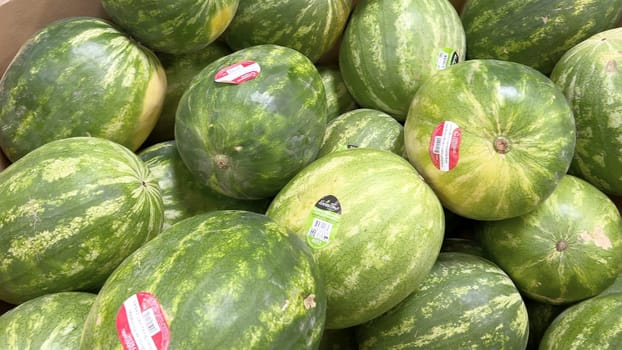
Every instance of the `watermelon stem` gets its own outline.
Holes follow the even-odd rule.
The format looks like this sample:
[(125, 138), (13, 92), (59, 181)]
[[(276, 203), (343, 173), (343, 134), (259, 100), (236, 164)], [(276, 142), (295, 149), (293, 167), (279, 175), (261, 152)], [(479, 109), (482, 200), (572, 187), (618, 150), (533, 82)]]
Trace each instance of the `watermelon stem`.
[(556, 243), (556, 250), (559, 252), (561, 252), (567, 249), (568, 245), (566, 241), (565, 240), (561, 240)]
[(510, 148), (510, 141), (506, 138), (502, 136), (499, 136), (495, 139), (494, 144), (494, 148), (497, 153), (504, 154), (509, 152)]

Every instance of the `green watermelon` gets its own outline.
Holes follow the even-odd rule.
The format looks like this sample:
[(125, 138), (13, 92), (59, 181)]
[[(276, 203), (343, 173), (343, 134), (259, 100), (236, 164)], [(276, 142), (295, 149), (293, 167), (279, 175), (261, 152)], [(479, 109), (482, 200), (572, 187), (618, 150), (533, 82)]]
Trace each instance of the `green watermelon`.
[(414, 290), (430, 270), (440, 250), (444, 229), (444, 217), (442, 208), (436, 196), (411, 165), (403, 158), (388, 151), (366, 148), (356, 148), (329, 154), (316, 160), (298, 173), (273, 199), (266, 213), (276, 221), (293, 231), (311, 247), (324, 279), (328, 301), (326, 325), (328, 329), (346, 328), (366, 322), (390, 309)]
[(143, 150), (138, 154), (150, 171), (153, 177), (158, 183), (163, 200), (164, 212), (164, 220), (162, 230), (166, 229), (177, 222), (189, 217), (202, 213), (210, 211), (228, 209), (240, 209), (264, 213), (269, 203), (269, 200), (240, 200), (225, 196), (212, 190), (195, 179), (184, 164), (177, 150), (176, 142), (172, 140), (155, 144)]
[(349, 148), (374, 148), (389, 151), (401, 156), (404, 154), (404, 137), (403, 126), (391, 116), (383, 112), (364, 108), (360, 108), (342, 114), (328, 123), (318, 157), (337, 151)]
[(51, 23), (30, 38), (21, 48), (0, 81), (0, 146), (9, 160), (15, 161), (30, 151), (52, 140), (75, 136), (89, 136), (106, 138), (121, 144), (134, 151), (144, 142), (156, 123), (162, 106), (166, 87), (166, 76), (159, 60), (154, 54), (104, 20), (86, 17), (71, 17)]
[(146, 141), (147, 146), (153, 144), (174, 139), (174, 125), (176, 112), (179, 100), (190, 84), (192, 78), (210, 63), (219, 58), (231, 53), (231, 51), (223, 42), (214, 42), (203, 49), (190, 53), (174, 55), (162, 53), (157, 54), (164, 67), (166, 73), (167, 83), (167, 89), (163, 104), (162, 111), (154, 128)]
[[(318, 268), (309, 250), (299, 238), (263, 214), (240, 211), (215, 211), (192, 217), (179, 222), (140, 248), (123, 262), (108, 279), (98, 295), (85, 323), (80, 349), (123, 349), (122, 343), (127, 346), (133, 341), (155, 344), (157, 349), (198, 349), (312, 349), (318, 346), (324, 326), (326, 306), (326, 297)], [(159, 324), (150, 337), (128, 328), (128, 323), (149, 324), (131, 314), (138, 308), (144, 312), (153, 312), (153, 323)]]
[[(551, 74), (551, 79), (560, 86), (572, 106), (577, 126), (577, 142), (573, 160), (569, 172), (588, 181), (607, 194), (622, 196), (622, 75), (619, 71), (622, 67), (622, 59), (619, 54), (622, 49), (622, 28), (616, 28), (596, 34), (573, 47), (558, 61)], [(622, 9), (622, 5), (617, 7)]]
[(52, 349), (75, 350), (79, 349), (81, 333), (88, 313), (95, 300), (96, 294), (81, 292), (60, 292), (45, 295), (26, 301), (0, 316), (0, 348), (9, 350)]
[(357, 107), (356, 103), (350, 94), (344, 82), (338, 67), (333, 65), (318, 65), (317, 68), (323, 82), (327, 98), (327, 123), (344, 113), (352, 110)]
[(186, 53), (201, 49), (215, 41), (224, 31), (230, 23), (238, 8), (239, 0), (202, 0), (198, 1), (178, 0), (170, 2), (152, 1), (117, 0), (101, 0), (102, 5), (106, 13), (125, 31), (142, 43), (155, 51), (176, 54)]
[(461, 13), (461, 18), (466, 35), (467, 59), (476, 59), (489, 58), (516, 62), (535, 68), (547, 76), (565, 52), (575, 45), (593, 35), (616, 26), (622, 14), (622, 0), (558, 0), (554, 1), (532, 0), (466, 0)]
[(24, 156), (0, 173), (0, 274), (0, 299), (16, 305), (43, 294), (73, 290), (96, 291), (116, 266), (129, 254), (161, 231), (163, 211), (162, 200), (157, 183), (141, 160), (127, 148), (106, 139), (90, 137), (73, 137), (47, 143)]
[(458, 61), (463, 61), (466, 49), (464, 29), (458, 15), (449, 1), (427, 0), (360, 0), (356, 5), (344, 33), (339, 55), (339, 63), (343, 79), (351, 94), (361, 107), (376, 109), (392, 115), (400, 121), (404, 121), (414, 94), (423, 82), (435, 73)]
[(483, 223), (478, 238), (490, 258), (509, 274), (523, 293), (534, 300), (558, 305), (579, 301), (596, 295), (612, 284), (621, 271), (622, 257), (622, 218), (616, 207), (608, 197), (586, 181), (570, 175), (566, 175), (552, 194), (545, 202), (532, 212), (518, 217), (502, 220)]
[(360, 350), (375, 349), (384, 350), (403, 349), (525, 349), (528, 339), (528, 316), (526, 307), (520, 293), (507, 274), (493, 263), (483, 258), (469, 254), (444, 252), (439, 255), (433, 268), (417, 290), (388, 312), (358, 327), (357, 332), (358, 345)]
[(274, 1), (268, 0), (241, 0), (237, 11), (226, 31), (224, 37), (228, 45), (234, 50), (238, 50), (256, 45), (267, 44), (274, 44), (291, 48), (300, 52), (306, 56), (313, 62), (317, 61), (334, 46), (342, 33), (352, 9), (352, 4), (350, 0), (309, 0), (305, 1), (291, 0)]
[(622, 343), (622, 294), (615, 294), (602, 297), (588, 299), (567, 308), (554, 319), (544, 334), (539, 346), (539, 350), (560, 350), (573, 349), (590, 350), (619, 349)]
[(561, 90), (548, 78), (532, 68), (518, 63), (496, 60), (467, 60), (439, 72), (418, 90), (412, 101), (404, 127), (405, 147), (408, 158), (435, 191), (446, 208), (463, 217), (478, 220), (498, 220), (518, 216), (533, 210), (551, 194), (570, 166), (575, 146), (575, 124), (572, 110)]
[(269, 44), (242, 49), (212, 62), (197, 75), (180, 100), (175, 123), (175, 137), (179, 152), (184, 162), (194, 176), (214, 190), (230, 197), (242, 199), (262, 199), (274, 196), (288, 180), (317, 156), (326, 127), (326, 97), (321, 78), (316, 68), (305, 56), (291, 48)]
[(605, 290), (598, 294), (598, 296), (602, 296), (611, 294), (615, 294), (622, 293), (622, 271), (616, 278), (613, 283), (608, 286)]

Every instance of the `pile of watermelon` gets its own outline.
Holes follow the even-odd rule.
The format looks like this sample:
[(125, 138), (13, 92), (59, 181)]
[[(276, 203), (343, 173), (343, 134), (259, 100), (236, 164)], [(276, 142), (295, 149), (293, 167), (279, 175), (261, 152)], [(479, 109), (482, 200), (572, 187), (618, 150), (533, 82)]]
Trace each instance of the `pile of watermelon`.
[(101, 0), (108, 18), (70, 17), (47, 24), (24, 44), (0, 79), (0, 346), (4, 349), (536, 349), (617, 349), (622, 342), (622, 139), (622, 0), (465, 0), (314, 0), (252, 1), (230, 0), (157, 1)]

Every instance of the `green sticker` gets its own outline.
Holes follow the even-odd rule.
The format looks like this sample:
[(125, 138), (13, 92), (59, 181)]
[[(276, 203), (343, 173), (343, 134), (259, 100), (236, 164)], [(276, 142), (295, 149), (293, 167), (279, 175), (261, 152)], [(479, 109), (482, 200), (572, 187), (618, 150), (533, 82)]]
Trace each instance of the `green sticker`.
[(332, 195), (328, 195), (321, 198), (313, 207), (307, 221), (306, 237), (307, 243), (311, 248), (318, 249), (322, 248), (329, 244), (331, 240), (337, 232), (341, 216), (341, 206), (337, 198)]
[(454, 50), (450, 48), (443, 48), (439, 53), (437, 59), (437, 69), (440, 70), (444, 69), (451, 65), (455, 64), (459, 62), (459, 57), (458, 53)]

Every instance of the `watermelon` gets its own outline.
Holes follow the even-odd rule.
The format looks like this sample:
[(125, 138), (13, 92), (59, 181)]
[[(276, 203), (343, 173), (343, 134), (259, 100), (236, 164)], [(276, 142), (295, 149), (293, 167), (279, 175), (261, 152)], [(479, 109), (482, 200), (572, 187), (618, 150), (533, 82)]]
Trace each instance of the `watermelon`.
[(599, 33), (571, 48), (556, 64), (550, 78), (559, 85), (572, 106), (576, 122), (577, 134), (577, 142), (573, 160), (569, 172), (588, 181), (607, 194), (622, 196), (622, 92), (622, 75), (619, 71), (622, 63), (619, 53), (622, 49), (622, 28), (616, 28)]
[(214, 42), (203, 49), (190, 53), (174, 55), (162, 53), (157, 54), (165, 69), (167, 81), (167, 87), (166, 94), (164, 98), (162, 110), (156, 125), (146, 141), (146, 145), (152, 145), (157, 143), (174, 139), (174, 128), (175, 116), (179, 100), (190, 84), (192, 78), (196, 75), (211, 62), (232, 52), (223, 42)]
[(466, 0), (461, 13), (461, 18), (466, 35), (467, 59), (476, 59), (487, 58), (517, 62), (531, 67), (547, 75), (565, 52), (575, 45), (593, 35), (616, 26), (622, 14), (622, 0), (562, 0), (552, 1), (530, 0)]
[(550, 197), (534, 211), (519, 217), (483, 223), (478, 237), (488, 256), (509, 274), (523, 293), (534, 300), (557, 305), (575, 302), (595, 296), (611, 285), (621, 271), (622, 257), (622, 217), (613, 203), (609, 198), (589, 183), (571, 175), (566, 175)]
[(360, 0), (356, 5), (344, 33), (339, 55), (339, 63), (343, 79), (354, 99), (361, 107), (376, 109), (392, 115), (399, 121), (404, 121), (414, 94), (423, 82), (435, 73), (464, 58), (466, 47), (465, 33), (458, 15), (449, 1), (425, 0)]
[(607, 288), (597, 295), (598, 296), (603, 296), (611, 294), (615, 294), (622, 293), (622, 271), (616, 278), (613, 283), (608, 286)]
[[(81, 349), (126, 349), (132, 341), (148, 343), (161, 349), (201, 349), (317, 349), (322, 333), (325, 319), (326, 299), (318, 267), (308, 248), (298, 237), (263, 214), (229, 210), (202, 214), (180, 221), (137, 250), (124, 261), (109, 278), (99, 293), (85, 323), (81, 341)], [(129, 328), (128, 323), (145, 324), (131, 315), (136, 308), (153, 314), (159, 330), (149, 337)]]
[(266, 214), (282, 225), (293, 231), (311, 247), (324, 279), (328, 302), (326, 324), (327, 329), (347, 328), (366, 322), (390, 309), (414, 290), (430, 270), (440, 250), (444, 229), (444, 217), (441, 205), (434, 193), (405, 159), (389, 151), (366, 148), (355, 148), (329, 154), (316, 160), (299, 172), (272, 200)]
[(431, 186), (446, 208), (463, 217), (478, 220), (499, 220), (522, 215), (533, 210), (551, 194), (570, 166), (576, 141), (574, 117), (569, 103), (559, 88), (548, 78), (530, 67), (514, 62), (484, 59), (464, 61), (439, 72), (418, 90), (412, 101), (404, 127), (405, 147), (408, 158)]
[(588, 350), (619, 349), (622, 342), (622, 294), (615, 294), (597, 298), (591, 298), (569, 307), (555, 318), (545, 332), (539, 346), (539, 350), (556, 350), (575, 349)]
[(26, 301), (0, 316), (0, 348), (16, 350), (41, 349), (79, 349), (80, 339), (84, 322), (95, 300), (96, 294), (82, 292), (60, 292), (45, 295)]
[(202, 49), (216, 40), (224, 31), (230, 23), (238, 8), (239, 0), (203, 0), (197, 1), (179, 0), (172, 2), (120, 0), (102, 0), (101, 3), (105, 11), (119, 27), (145, 45), (155, 51), (173, 54), (181, 54)]
[(104, 20), (87, 17), (71, 17), (53, 22), (31, 37), (21, 48), (7, 69), (0, 83), (0, 146), (9, 160), (15, 161), (30, 151), (52, 140), (75, 136), (89, 136), (105, 138), (121, 144), (134, 152), (144, 142), (156, 123), (162, 106), (166, 87), (166, 77), (160, 61), (153, 53)]
[(238, 209), (264, 213), (269, 203), (269, 200), (240, 200), (225, 196), (212, 190), (195, 179), (184, 164), (179, 155), (175, 140), (155, 144), (141, 151), (138, 155), (145, 164), (158, 183), (163, 201), (164, 211), (163, 230), (184, 219), (204, 212), (227, 209)]
[(351, 0), (310, 0), (306, 1), (288, 0), (277, 1), (263, 0), (241, 0), (237, 11), (226, 31), (224, 37), (228, 45), (234, 50), (238, 50), (252, 46), (264, 44), (274, 44), (294, 49), (305, 55), (313, 62), (317, 61), (332, 48), (342, 34), (352, 8)]
[(326, 97), (321, 78), (316, 68), (305, 56), (291, 48), (269, 44), (242, 49), (212, 62), (197, 75), (180, 100), (175, 123), (175, 137), (181, 158), (194, 176), (212, 189), (227, 196), (240, 199), (262, 199), (274, 196), (292, 176), (317, 157), (326, 127)]
[(360, 350), (375, 349), (389, 350), (395, 349), (525, 349), (528, 339), (528, 316), (526, 307), (519, 292), (508, 275), (496, 265), (486, 259), (469, 254), (444, 252), (439, 254), (438, 259), (431, 271), (417, 290), (388, 312), (358, 327), (357, 332), (358, 345)]
[(453, 237), (448, 237), (446, 236), (443, 241), (441, 252), (454, 252), (470, 254), (483, 257), (486, 257), (482, 247), (477, 241), (473, 239)]
[(327, 107), (326, 118), (328, 122), (334, 119), (338, 116), (344, 113), (352, 110), (357, 107), (356, 103), (350, 94), (344, 82), (338, 67), (333, 65), (318, 65), (317, 68), (322, 80), (326, 94), (327, 100)]
[(403, 125), (401, 124), (391, 116), (383, 112), (365, 108), (360, 108), (342, 114), (328, 123), (321, 148), (318, 155), (320, 157), (332, 152), (349, 148), (372, 148), (384, 150), (392, 152), (402, 156), (404, 153), (404, 138)]
[(13, 304), (18, 304), (44, 294), (65, 291), (96, 291), (116, 266), (133, 251), (159, 233), (162, 225), (163, 207), (158, 185), (142, 161), (129, 149), (106, 139), (91, 137), (73, 137), (50, 142), (30, 152), (0, 173), (0, 274), (0, 299)]

